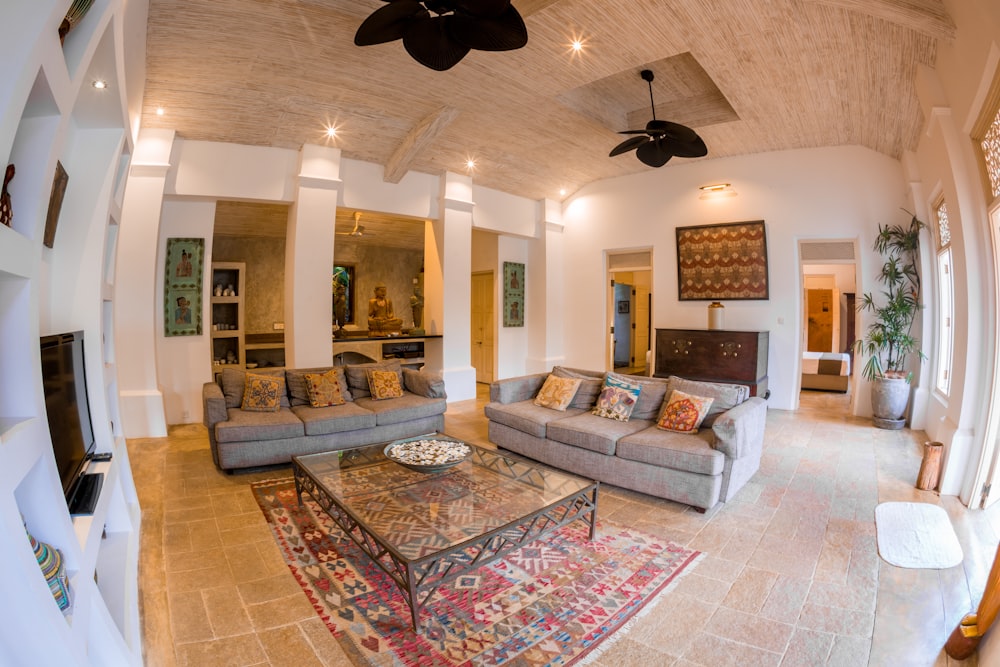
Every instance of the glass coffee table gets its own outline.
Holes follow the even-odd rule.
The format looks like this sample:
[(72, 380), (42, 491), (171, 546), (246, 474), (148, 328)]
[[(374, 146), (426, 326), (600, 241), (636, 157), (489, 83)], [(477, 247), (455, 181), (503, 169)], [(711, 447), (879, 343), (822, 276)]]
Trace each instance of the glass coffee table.
[[(599, 483), (509, 455), (467, 444), (471, 452), (464, 461), (443, 471), (430, 473), (414, 471), (386, 458), (384, 444), (292, 458), (296, 490), (301, 505), (303, 493), (308, 493), (352, 541), (395, 582), (411, 610), (413, 629), (419, 632), (420, 609), (442, 584), (483, 566), (577, 519), (589, 523), (589, 540), (595, 536)], [(420, 437), (455, 440), (440, 433)]]

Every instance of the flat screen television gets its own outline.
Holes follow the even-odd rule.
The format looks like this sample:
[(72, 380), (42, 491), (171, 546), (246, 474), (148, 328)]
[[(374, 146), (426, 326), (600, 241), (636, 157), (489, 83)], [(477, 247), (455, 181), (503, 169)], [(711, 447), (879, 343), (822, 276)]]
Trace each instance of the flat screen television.
[[(95, 445), (87, 393), (84, 350), (84, 331), (43, 336), (40, 340), (42, 380), (48, 422), (57, 469), (71, 513), (87, 513), (87, 507), (79, 504), (91, 502), (90, 513), (95, 493), (93, 486), (103, 480), (90, 479), (86, 485), (82, 484), (84, 477), (87, 462), (94, 453)], [(86, 499), (81, 496), (82, 486), (89, 487), (83, 495), (92, 496)]]

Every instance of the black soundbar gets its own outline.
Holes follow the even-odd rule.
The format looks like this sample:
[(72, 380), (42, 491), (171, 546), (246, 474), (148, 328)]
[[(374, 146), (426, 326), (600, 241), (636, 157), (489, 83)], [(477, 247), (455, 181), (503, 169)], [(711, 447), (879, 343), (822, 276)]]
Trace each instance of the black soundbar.
[(71, 516), (93, 515), (104, 480), (104, 473), (91, 473), (82, 475), (75, 486), (68, 503)]

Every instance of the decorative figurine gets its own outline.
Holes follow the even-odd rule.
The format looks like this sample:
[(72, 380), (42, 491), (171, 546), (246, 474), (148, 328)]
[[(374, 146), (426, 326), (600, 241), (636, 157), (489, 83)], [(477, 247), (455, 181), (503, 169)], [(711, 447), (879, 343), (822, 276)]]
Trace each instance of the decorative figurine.
[(414, 284), (414, 294), (410, 297), (410, 301), (413, 320), (413, 328), (410, 332), (411, 335), (421, 335), (425, 332), (422, 327), (423, 309), (424, 301), (420, 285)]
[(8, 185), (15, 175), (15, 168), (14, 164), (8, 164), (3, 182), (2, 191), (0, 191), (0, 222), (10, 227), (12, 223), (13, 216), (12, 212), (11, 199), (8, 190)]
[(375, 296), (369, 300), (368, 319), (368, 328), (370, 336), (384, 336), (390, 334), (400, 334), (402, 327), (402, 319), (395, 317), (392, 301), (386, 295), (386, 287), (382, 282), (375, 286)]
[(347, 311), (347, 303), (346, 286), (338, 282), (336, 288), (333, 299), (333, 311), (335, 322), (337, 327), (334, 333), (335, 337), (342, 338), (346, 336), (344, 325), (346, 321)]
[(214, 288), (214, 296), (219, 297), (223, 296), (223, 288), (221, 284), (216, 284)]

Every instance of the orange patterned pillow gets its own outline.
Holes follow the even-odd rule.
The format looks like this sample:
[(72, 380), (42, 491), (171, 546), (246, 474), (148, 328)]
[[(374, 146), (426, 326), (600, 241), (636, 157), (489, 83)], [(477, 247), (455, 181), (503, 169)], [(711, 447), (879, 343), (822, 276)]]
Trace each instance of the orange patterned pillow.
[(656, 425), (659, 429), (683, 433), (693, 434), (698, 432), (698, 428), (708, 412), (714, 399), (701, 397), (674, 390), (671, 394)]
[(553, 375), (549, 375), (534, 400), (535, 405), (561, 411), (565, 411), (572, 401), (582, 381), (580, 378), (563, 378)]
[(303, 374), (307, 387), (311, 407), (325, 407), (341, 405), (346, 402), (340, 384), (337, 369), (333, 369), (323, 374)]
[(284, 392), (284, 379), (280, 377), (259, 375), (247, 373), (246, 377), (241, 409), (248, 411), (261, 412), (271, 412), (280, 410), (280, 400)]
[(375, 400), (398, 398), (403, 396), (403, 391), (399, 381), (399, 375), (396, 371), (368, 370), (368, 376), (369, 386), (372, 397)]

